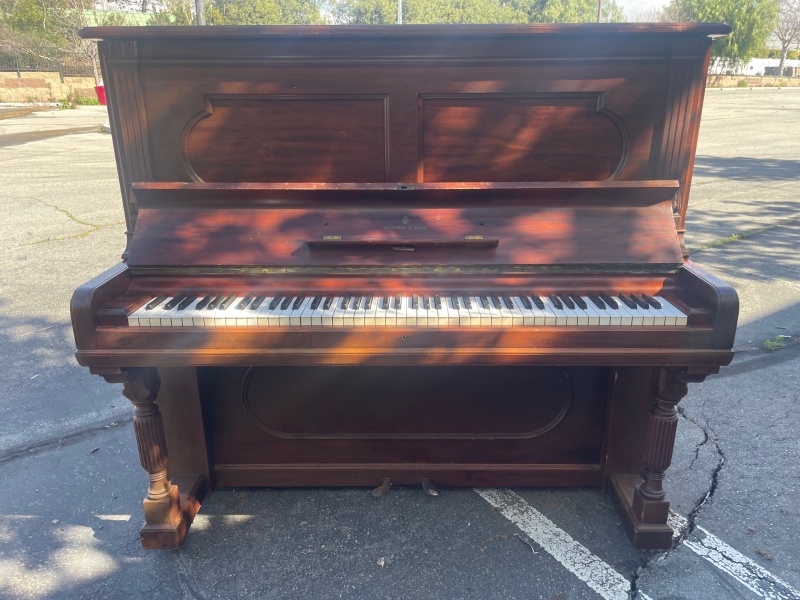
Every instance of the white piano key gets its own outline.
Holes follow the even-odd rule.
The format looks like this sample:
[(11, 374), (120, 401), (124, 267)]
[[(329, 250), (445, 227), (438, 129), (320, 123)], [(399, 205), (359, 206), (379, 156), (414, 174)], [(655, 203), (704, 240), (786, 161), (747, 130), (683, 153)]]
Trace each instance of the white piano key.
[[(149, 326), (155, 327), (168, 326), (172, 320), (167, 316), (171, 311), (164, 308), (171, 301), (173, 296), (169, 296), (156, 307), (145, 313), (149, 313)], [(162, 323), (162, 318), (166, 320)]]
[(146, 305), (156, 297), (151, 297), (137, 309), (132, 312), (128, 317), (128, 322), (129, 326), (149, 326), (149, 311), (146, 310)]
[[(352, 312), (352, 326), (363, 328), (365, 323), (365, 315), (364, 306), (366, 297), (359, 295), (352, 298), (347, 309)], [(345, 316), (349, 318), (349, 313)]]
[(389, 295), (386, 295), (386, 302), (383, 296), (381, 296), (378, 308), (377, 318), (378, 320), (382, 319), (386, 327), (397, 327), (397, 312), (393, 307), (393, 296)]
[[(322, 327), (334, 327), (336, 312), (339, 308), (339, 302), (341, 301), (341, 297), (335, 296), (327, 296), (321, 304), (322, 308), (322, 312), (320, 316)], [(328, 298), (332, 299), (327, 309), (323, 307)]]
[(227, 306), (227, 308), (223, 309), (217, 308), (216, 311), (218, 313), (216, 317), (216, 326), (221, 327), (233, 327), (237, 326), (237, 319), (242, 311), (236, 309), (236, 307), (243, 299), (246, 294), (238, 294)]
[[(318, 305), (316, 309), (312, 309), (311, 306), (314, 300), (315, 296), (310, 296), (307, 303), (306, 302), (304, 306), (300, 316), (300, 325), (305, 327), (309, 327), (313, 326), (313, 316), (316, 311), (319, 307)], [(323, 300), (320, 299), (320, 305)]]
[(382, 298), (379, 296), (373, 296), (369, 308), (364, 307), (364, 326), (368, 328), (380, 328), (385, 327), (385, 317), (382, 313), (379, 319), (378, 312), (378, 305)]
[(633, 309), (628, 308), (618, 297), (613, 298), (617, 301), (619, 313), (624, 316), (622, 324), (626, 326), (637, 326), (641, 325), (641, 316)]
[(456, 295), (453, 295), (446, 300), (450, 314), (455, 314), (458, 320), (457, 325), (461, 327), (470, 327), (470, 317), (469, 310), (463, 305), (463, 298)]
[[(339, 296), (335, 297), (333, 305), (334, 309), (332, 317), (332, 326), (335, 328), (340, 328), (345, 326), (345, 314), (347, 309), (342, 307), (342, 302), (345, 297)], [(351, 325), (352, 327), (352, 321), (350, 321)], [(349, 305), (349, 299), (348, 301), (348, 307)]]
[(569, 315), (565, 312), (562, 303), (562, 308), (557, 308), (553, 301), (548, 297), (542, 297), (546, 310), (555, 316), (555, 321), (553, 324), (557, 326), (567, 326)]
[[(313, 300), (312, 296), (306, 296), (297, 307), (292, 309), (289, 318), (289, 326), (301, 326), (303, 323), (303, 316)], [(310, 322), (310, 310), (307, 318)], [(294, 301), (291, 305), (294, 306)]]
[(536, 316), (533, 311), (535, 307), (526, 297), (526, 299), (530, 304), (532, 308), (527, 308), (523, 302), (521, 297), (513, 297), (512, 300), (515, 306), (516, 311), (518, 312), (521, 318), (521, 326), (532, 326), (536, 324)]
[(587, 314), (589, 326), (600, 326), (600, 315), (597, 310), (597, 308), (591, 300), (591, 299), (585, 296), (580, 296), (586, 304), (586, 308), (582, 310)]
[(273, 296), (267, 296), (257, 311), (256, 316), (255, 314), (257, 326), (264, 327), (269, 326), (269, 314), (273, 311), (269, 308), (275, 297)]
[[(688, 322), (688, 316), (681, 310), (667, 300), (658, 296), (654, 298), (662, 304), (662, 308), (671, 319), (667, 319), (667, 324), (678, 326), (686, 326)], [(669, 322), (674, 318), (674, 322)]]

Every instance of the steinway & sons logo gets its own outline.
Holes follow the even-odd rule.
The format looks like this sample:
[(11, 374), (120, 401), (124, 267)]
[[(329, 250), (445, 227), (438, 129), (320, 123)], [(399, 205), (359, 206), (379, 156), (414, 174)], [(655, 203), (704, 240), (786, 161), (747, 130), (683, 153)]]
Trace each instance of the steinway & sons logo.
[(407, 215), (401, 218), (401, 225), (384, 225), (383, 228), (385, 230), (399, 230), (422, 231), (427, 230), (427, 226), (423, 225), (414, 225), (410, 224), (410, 219)]

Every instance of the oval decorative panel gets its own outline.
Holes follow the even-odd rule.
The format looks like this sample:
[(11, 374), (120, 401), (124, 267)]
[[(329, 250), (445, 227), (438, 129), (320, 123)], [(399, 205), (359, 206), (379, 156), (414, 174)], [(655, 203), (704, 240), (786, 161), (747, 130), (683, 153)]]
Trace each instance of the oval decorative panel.
[(254, 367), (245, 376), (242, 391), (243, 408), (257, 426), (275, 437), (287, 439), (521, 439), (538, 437), (557, 427), (569, 411), (573, 398), (572, 384), (567, 373), (559, 367), (528, 368), (524, 367), (439, 366), (435, 367), (338, 367)]

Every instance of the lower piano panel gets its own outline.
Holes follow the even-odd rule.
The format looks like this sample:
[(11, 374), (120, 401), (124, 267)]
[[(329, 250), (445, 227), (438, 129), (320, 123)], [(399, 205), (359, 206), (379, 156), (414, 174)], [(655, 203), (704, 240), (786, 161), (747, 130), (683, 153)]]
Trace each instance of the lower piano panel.
[(612, 370), (606, 367), (343, 367), (316, 367), (200, 368), (199, 387), (213, 452), (217, 486), (379, 485), (386, 476), (397, 484), (418, 484), (423, 477), (441, 485), (549, 485), (599, 486), (604, 455)]

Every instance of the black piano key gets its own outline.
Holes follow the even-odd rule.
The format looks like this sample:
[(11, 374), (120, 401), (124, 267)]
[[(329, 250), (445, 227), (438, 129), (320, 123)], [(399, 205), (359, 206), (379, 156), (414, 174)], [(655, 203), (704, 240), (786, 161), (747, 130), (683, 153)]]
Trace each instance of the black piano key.
[(580, 309), (585, 310), (589, 307), (588, 306), (584, 299), (580, 296), (576, 295), (571, 295), (571, 298), (574, 302)]
[(253, 301), (250, 306), (250, 310), (255, 310), (259, 308), (266, 298), (266, 297), (267, 296), (262, 294), (255, 297)]
[(365, 308), (365, 304), (366, 298), (362, 296), (358, 295), (360, 296), (356, 296), (353, 302), (353, 309), (356, 310), (364, 310)]
[(282, 301), (280, 305), (280, 309), (282, 310), (286, 310), (291, 304), (294, 298), (293, 296), (286, 296)]
[(486, 309), (487, 307), (487, 300), (484, 296), (479, 296), (478, 298), (478, 302), (480, 307)]
[(149, 302), (145, 307), (146, 310), (152, 310), (166, 300), (167, 296), (163, 294), (161, 294)]
[(395, 297), (394, 307), (397, 311), (401, 308), (402, 304), (402, 296), (398, 293)]
[(659, 301), (652, 297), (646, 294), (641, 294), (642, 298), (651, 306), (658, 309), (662, 308), (662, 304)]
[(531, 299), (533, 303), (537, 306), (538, 309), (542, 310), (545, 308), (545, 304), (543, 300), (537, 295), (531, 295)]
[(207, 310), (212, 310), (216, 308), (219, 304), (221, 302), (225, 299), (225, 295), (224, 294), (221, 294), (217, 295), (210, 301), (206, 307)]
[(384, 295), (383, 298), (382, 302), (382, 306), (383, 310), (387, 310), (390, 309), (389, 299), (389, 295)]
[(351, 296), (347, 295), (349, 296), (343, 296), (340, 303), (340, 309), (345, 310), (347, 309), (351, 298)]
[(618, 304), (614, 298), (607, 294), (600, 294), (600, 297), (607, 306), (612, 309), (618, 309)]
[(623, 294), (619, 294), (618, 298), (630, 309), (636, 310), (637, 308), (637, 304)]
[(306, 296), (302, 295), (298, 295), (300, 296), (296, 297), (292, 305), (292, 310), (298, 310), (301, 305), (304, 301)]
[(563, 311), (563, 306), (559, 298), (555, 294), (551, 294), (549, 297), (553, 305), (556, 309), (562, 309)]
[(465, 295), (462, 298), (466, 309), (471, 310), (472, 308), (472, 304), (470, 296)]
[(600, 309), (605, 309), (605, 304), (602, 299), (598, 296), (590, 293), (589, 297), (592, 302)]
[(639, 298), (634, 294), (630, 294), (629, 296), (631, 300), (632, 300), (641, 308), (647, 310), (649, 310), (650, 306), (647, 302), (640, 298)]
[(279, 296), (274, 297), (268, 306), (268, 310), (273, 310), (277, 308), (281, 303), (283, 300), (283, 296), (281, 295), (277, 295)]
[(326, 296), (322, 306), (323, 310), (329, 310), (333, 302), (333, 297), (331, 296)]
[(441, 296), (435, 294), (434, 299), (434, 309), (439, 310), (443, 309)]
[(177, 306), (177, 310), (180, 311), (184, 310), (196, 300), (198, 297), (192, 294), (188, 294)]
[(575, 304), (571, 298), (566, 294), (560, 294), (559, 297), (567, 308), (571, 310), (575, 308)]
[(423, 297), (423, 308), (426, 310), (431, 310), (430, 297), (426, 295), (424, 296)]
[(514, 305), (512, 300), (510, 296), (506, 295), (505, 295), (501, 298), (506, 308), (510, 310), (514, 308)]
[(207, 306), (213, 299), (214, 298), (213, 294), (208, 294), (200, 300), (196, 306), (196, 310), (201, 310)]
[(450, 303), (452, 307), (453, 308), (457, 310), (460, 309), (459, 297), (457, 296), (450, 296), (449, 299)]
[(173, 297), (170, 301), (165, 304), (164, 309), (167, 310), (171, 310), (181, 302), (182, 302), (186, 295), (182, 293)]
[(231, 294), (225, 298), (219, 303), (218, 308), (219, 310), (223, 310), (227, 309), (230, 305), (236, 298), (236, 294)]
[(321, 301), (322, 301), (322, 297), (320, 296), (314, 296), (310, 305), (310, 309), (313, 310), (317, 310)]
[(371, 310), (372, 305), (373, 301), (373, 296), (367, 296), (365, 301), (364, 308), (366, 310)]
[(236, 310), (243, 310), (247, 308), (249, 306), (253, 299), (253, 294), (247, 294), (239, 303), (236, 307)]
[(524, 308), (529, 310), (532, 309), (532, 304), (529, 298), (523, 295), (522, 295), (518, 297)]
[(412, 299), (411, 308), (415, 310), (419, 308), (419, 298), (417, 294), (412, 294)]
[(491, 296), (490, 299), (494, 308), (497, 309), (503, 308), (503, 306), (499, 297), (497, 296)]

